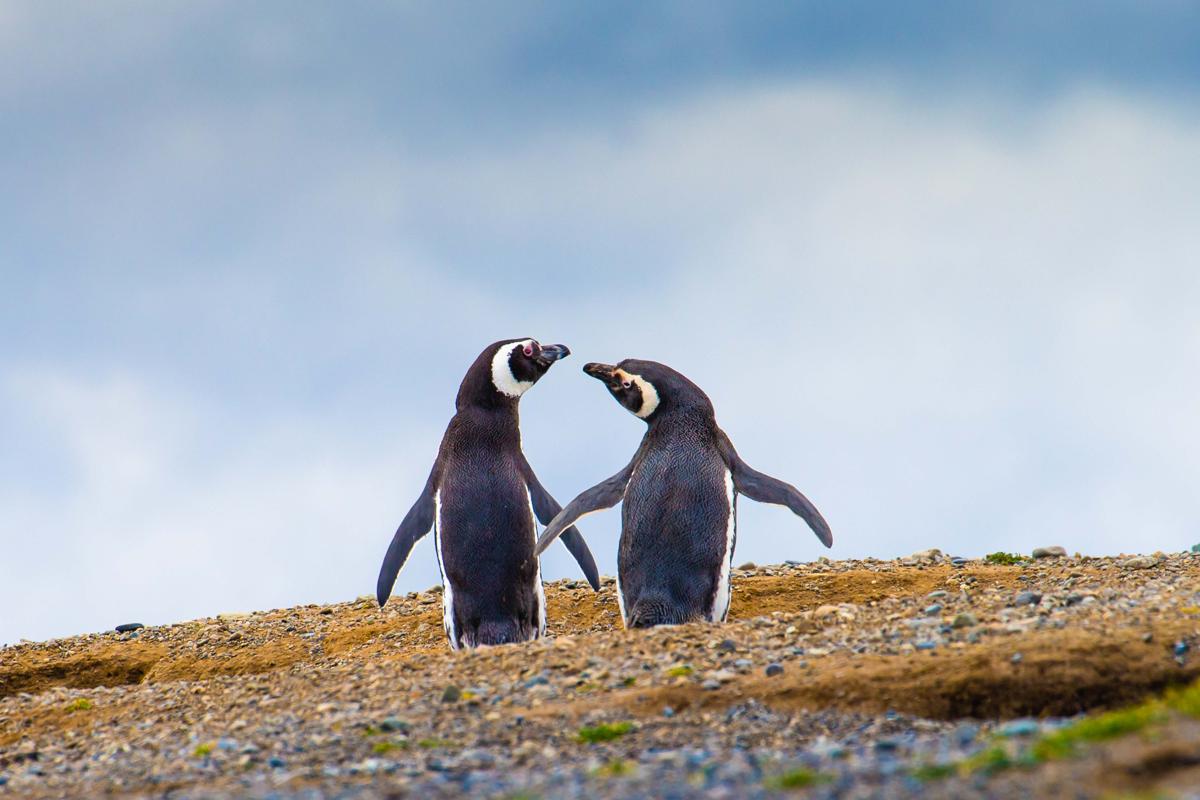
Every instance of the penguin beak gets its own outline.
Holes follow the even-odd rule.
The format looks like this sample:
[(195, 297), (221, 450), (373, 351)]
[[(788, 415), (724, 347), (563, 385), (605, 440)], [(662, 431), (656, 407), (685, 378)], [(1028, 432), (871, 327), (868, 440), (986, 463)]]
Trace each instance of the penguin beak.
[(613, 365), (592, 362), (584, 365), (583, 370), (587, 375), (605, 382), (608, 382), (611, 378), (615, 369)]
[(569, 348), (561, 344), (552, 344), (548, 345), (542, 345), (539, 353), (536, 359), (547, 365), (570, 355)]

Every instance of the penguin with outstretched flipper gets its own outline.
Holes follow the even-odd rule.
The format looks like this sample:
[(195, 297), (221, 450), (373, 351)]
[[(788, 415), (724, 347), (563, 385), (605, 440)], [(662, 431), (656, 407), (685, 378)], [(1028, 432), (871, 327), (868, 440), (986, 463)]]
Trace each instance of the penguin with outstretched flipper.
[(833, 545), (831, 529), (812, 503), (793, 486), (750, 468), (738, 455), (727, 435), (717, 425), (712, 403), (703, 391), (680, 373), (657, 362), (627, 359), (614, 366), (590, 362), (583, 371), (604, 383), (616, 401), (649, 425), (633, 460), (617, 474), (580, 494), (546, 526), (534, 554), (540, 553), (581, 516), (623, 502), (621, 534), (618, 553), (618, 600), (625, 625), (630, 628), (705, 620), (721, 622), (727, 618), (730, 600), (730, 572), (736, 537), (736, 502), (739, 494), (761, 502), (786, 506), (805, 521), (826, 547)]

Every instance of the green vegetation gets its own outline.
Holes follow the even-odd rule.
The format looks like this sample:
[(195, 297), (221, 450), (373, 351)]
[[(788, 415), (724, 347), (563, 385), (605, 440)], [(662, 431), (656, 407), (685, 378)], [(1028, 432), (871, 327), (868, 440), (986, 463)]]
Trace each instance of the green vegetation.
[(1039, 737), (1028, 749), (1015, 756), (1004, 746), (997, 744), (957, 763), (923, 765), (914, 769), (911, 776), (923, 781), (939, 780), (956, 774), (967, 775), (978, 772), (989, 775), (1014, 767), (1028, 768), (1047, 761), (1069, 758), (1078, 754), (1083, 745), (1108, 741), (1149, 729), (1168, 720), (1170, 711), (1200, 719), (1200, 680), (1186, 687), (1167, 690), (1162, 696), (1128, 708), (1106, 712), (1082, 719)]
[(681, 677), (688, 676), (694, 673), (694, 670), (692, 666), (688, 664), (682, 664), (670, 668), (666, 670), (665, 674), (670, 677)]
[(72, 713), (80, 711), (86, 711), (92, 709), (94, 705), (88, 698), (77, 698), (65, 707), (68, 713)]
[(593, 776), (606, 778), (627, 776), (632, 774), (635, 770), (634, 764), (621, 758), (617, 758), (609, 761), (592, 772)]
[(1059, 759), (1073, 755), (1080, 744), (1105, 741), (1144, 729), (1149, 725), (1164, 719), (1163, 709), (1158, 701), (1150, 701), (1140, 706), (1104, 713), (1094, 717), (1085, 718), (1042, 737), (1033, 745), (1032, 754), (1040, 760)]
[(985, 555), (984, 561), (990, 564), (1007, 565), (1019, 565), (1024, 563), (1028, 560), (1021, 555), (999, 551)]
[(215, 747), (215, 743), (210, 742), (198, 744), (193, 751), (193, 756), (196, 758), (206, 758), (212, 753)]
[(806, 768), (797, 768), (768, 779), (763, 783), (767, 788), (779, 790), (788, 790), (806, 788), (831, 781), (832, 777)]
[(417, 741), (417, 746), (424, 749), (442, 749), (455, 747), (455, 743), (448, 740), (433, 738), (424, 738)]
[(633, 730), (633, 723), (625, 721), (613, 724), (604, 723), (591, 727), (584, 727), (579, 730), (577, 737), (579, 743), (594, 744), (614, 740), (628, 733)]
[(372, 746), (372, 752), (381, 755), (397, 750), (407, 750), (410, 744), (406, 741), (385, 740), (377, 742)]
[(926, 781), (939, 780), (950, 776), (956, 773), (958, 768), (956, 764), (923, 764), (913, 769), (911, 772), (912, 777), (922, 781)]

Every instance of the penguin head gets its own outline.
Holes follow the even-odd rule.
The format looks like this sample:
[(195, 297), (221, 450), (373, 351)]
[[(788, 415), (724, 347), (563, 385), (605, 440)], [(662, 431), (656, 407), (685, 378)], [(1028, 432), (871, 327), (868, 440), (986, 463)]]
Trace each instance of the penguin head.
[(557, 344), (542, 345), (532, 337), (499, 341), (488, 346), (473, 363), (461, 385), (456, 405), (472, 404), (490, 406), (515, 402), (545, 374), (554, 362), (569, 355), (570, 351), (565, 345)]
[(583, 368), (585, 373), (603, 382), (615, 400), (637, 417), (649, 422), (672, 410), (686, 408), (699, 408), (712, 415), (712, 406), (706, 394), (682, 374), (658, 362), (636, 359), (626, 359), (615, 365), (588, 363)]

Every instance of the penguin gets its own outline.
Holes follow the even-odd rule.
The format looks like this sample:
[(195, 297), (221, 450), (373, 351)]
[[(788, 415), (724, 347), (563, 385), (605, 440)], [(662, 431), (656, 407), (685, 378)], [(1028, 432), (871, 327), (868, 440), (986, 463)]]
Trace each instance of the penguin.
[(811, 502), (792, 485), (752, 469), (739, 457), (729, 438), (717, 424), (713, 405), (705, 393), (684, 375), (658, 362), (628, 358), (615, 366), (593, 362), (584, 366), (584, 373), (603, 382), (618, 403), (648, 424), (647, 430), (631, 462), (618, 473), (580, 494), (548, 524), (537, 544), (535, 556), (580, 517), (623, 501), (621, 534), (618, 553), (618, 600), (625, 627), (635, 628), (700, 621), (723, 622), (727, 618), (731, 597), (730, 574), (736, 538), (736, 505), (739, 494), (760, 502), (785, 506), (803, 519), (826, 547), (832, 547), (831, 528)]
[[(543, 345), (531, 338), (493, 342), (475, 360), (462, 380), (456, 400), (456, 411), (447, 428), (425, 487), (395, 532), (382, 563), (377, 582), (377, 598), (381, 608), (390, 596), (395, 580), (415, 543), (432, 529), (443, 586), (443, 623), (452, 650), (538, 639), (546, 630), (546, 608), (538, 558), (533, 552), (537, 536), (536, 519), (546, 524), (562, 510), (538, 479), (522, 453), (517, 402), (554, 364), (571, 352), (564, 344)], [(562, 539), (595, 591), (600, 587), (595, 560), (577, 529), (563, 527)]]

